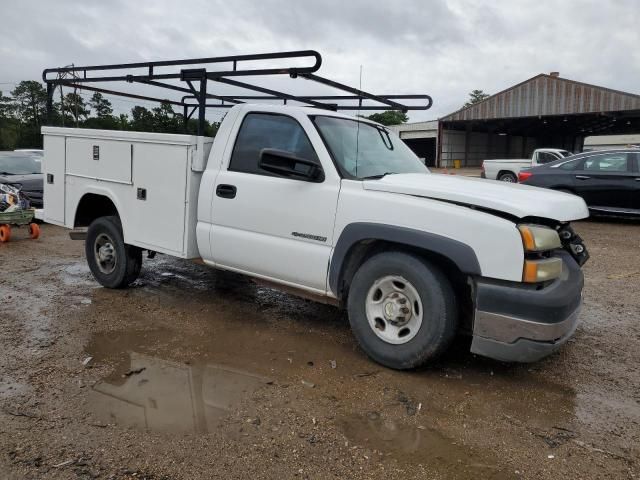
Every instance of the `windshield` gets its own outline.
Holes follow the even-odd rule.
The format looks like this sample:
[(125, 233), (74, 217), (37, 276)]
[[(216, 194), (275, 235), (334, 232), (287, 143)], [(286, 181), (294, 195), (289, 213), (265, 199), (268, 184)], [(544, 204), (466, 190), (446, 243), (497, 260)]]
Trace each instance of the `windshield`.
[(0, 152), (0, 174), (7, 175), (19, 175), (26, 174), (41, 173), (41, 160), (42, 156), (37, 154), (30, 154), (14, 152)]
[(573, 153), (565, 150), (559, 150), (558, 153), (563, 157), (568, 157), (572, 155), (573, 155)]
[(312, 119), (319, 131), (339, 168), (344, 175), (350, 178), (360, 179), (381, 177), (387, 174), (402, 173), (428, 173), (429, 171), (409, 148), (396, 136), (391, 134), (383, 127), (360, 121), (326, 116), (314, 116)]

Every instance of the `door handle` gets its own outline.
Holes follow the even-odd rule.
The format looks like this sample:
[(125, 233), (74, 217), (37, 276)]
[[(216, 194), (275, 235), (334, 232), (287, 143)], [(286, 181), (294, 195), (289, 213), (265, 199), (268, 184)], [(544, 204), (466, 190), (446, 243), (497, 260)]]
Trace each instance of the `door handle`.
[(636, 177), (635, 180), (636, 181), (640, 181), (640, 177)]
[(231, 199), (235, 198), (237, 191), (236, 186), (225, 184), (219, 184), (216, 189), (216, 194), (218, 197)]
[(585, 175), (576, 175), (575, 178), (580, 180), (584, 180), (589, 179), (592, 177)]

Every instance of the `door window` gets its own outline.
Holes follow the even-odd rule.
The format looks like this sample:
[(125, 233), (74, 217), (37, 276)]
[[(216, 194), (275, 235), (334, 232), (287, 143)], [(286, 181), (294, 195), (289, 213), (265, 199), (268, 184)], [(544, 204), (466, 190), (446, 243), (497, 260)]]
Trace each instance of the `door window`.
[(302, 126), (294, 119), (285, 115), (265, 113), (249, 113), (245, 117), (239, 131), (230, 162), (229, 170), (254, 174), (273, 176), (270, 172), (263, 170), (259, 167), (260, 153), (262, 149), (269, 148), (290, 152), (301, 158), (318, 162), (318, 158)]
[(628, 172), (628, 161), (626, 153), (613, 153), (611, 154), (602, 154), (589, 157), (585, 160), (583, 168), (586, 171), (590, 171), (606, 173), (613, 172)]
[(552, 161), (558, 160), (560, 157), (553, 154), (549, 152), (538, 152), (537, 155), (538, 155), (537, 160), (538, 163), (543, 164), (548, 163)]
[(576, 159), (574, 160), (568, 161), (560, 164), (558, 167), (563, 170), (573, 170), (577, 169), (582, 162), (582, 159)]

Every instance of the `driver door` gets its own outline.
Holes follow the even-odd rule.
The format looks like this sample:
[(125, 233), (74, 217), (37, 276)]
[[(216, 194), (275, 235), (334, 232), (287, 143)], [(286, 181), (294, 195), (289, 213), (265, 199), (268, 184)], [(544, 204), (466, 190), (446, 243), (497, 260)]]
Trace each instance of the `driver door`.
[[(252, 111), (239, 120), (235, 144), (221, 168), (216, 180), (212, 212), (211, 248), (214, 262), (221, 267), (246, 273), (324, 294), (326, 290), (326, 277), (333, 240), (333, 231), (340, 184), (340, 178), (318, 134), (306, 115), (291, 116), (278, 113)], [(260, 151), (265, 148), (283, 150), (305, 159), (317, 162), (324, 170), (324, 181), (319, 183), (275, 175), (260, 168)]]

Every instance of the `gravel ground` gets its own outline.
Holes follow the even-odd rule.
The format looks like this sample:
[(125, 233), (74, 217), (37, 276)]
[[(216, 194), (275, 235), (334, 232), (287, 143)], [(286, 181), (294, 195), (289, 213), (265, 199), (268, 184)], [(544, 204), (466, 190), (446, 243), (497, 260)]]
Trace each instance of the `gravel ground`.
[(458, 339), (449, 353), (435, 364), (417, 372), (395, 372), (370, 362), (356, 346), (341, 311), (257, 286), (247, 279), (161, 256), (145, 262), (141, 278), (129, 290), (104, 290), (94, 282), (83, 259), (83, 243), (70, 241), (65, 230), (45, 224), (40, 240), (22, 240), (18, 231), (9, 244), (0, 245), (0, 478), (104, 479), (285, 478), (497, 478), (637, 478), (640, 472), (640, 223), (591, 221), (576, 224), (592, 255), (585, 268), (586, 284), (582, 322), (571, 342), (550, 358), (532, 365), (507, 365), (470, 355), (468, 340)]

